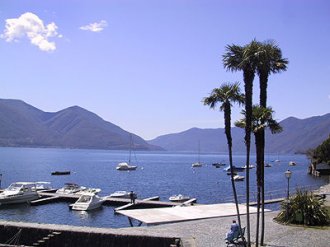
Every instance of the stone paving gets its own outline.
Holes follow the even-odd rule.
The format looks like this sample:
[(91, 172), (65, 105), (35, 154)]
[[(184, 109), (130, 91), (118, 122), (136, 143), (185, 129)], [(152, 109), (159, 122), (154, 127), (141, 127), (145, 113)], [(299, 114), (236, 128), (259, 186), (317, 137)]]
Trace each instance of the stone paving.
[[(184, 247), (201, 247), (226, 246), (224, 239), (227, 232), (234, 217), (222, 217), (212, 219), (191, 221), (185, 222), (161, 225), (149, 227), (135, 227), (130, 230), (130, 234), (152, 235), (180, 237), (182, 238)], [(305, 227), (279, 224), (272, 220), (279, 212), (269, 212), (265, 214), (265, 245), (273, 247), (299, 247), (303, 246), (324, 247), (330, 246), (330, 227)], [(255, 215), (251, 215), (251, 241), (253, 242), (255, 238), (255, 233), (256, 219)], [(320, 192), (327, 195), (327, 204), (330, 204), (330, 184), (320, 187)], [(242, 215), (242, 226), (246, 226), (246, 216)], [(125, 229), (117, 229), (120, 231), (127, 232), (127, 228)]]

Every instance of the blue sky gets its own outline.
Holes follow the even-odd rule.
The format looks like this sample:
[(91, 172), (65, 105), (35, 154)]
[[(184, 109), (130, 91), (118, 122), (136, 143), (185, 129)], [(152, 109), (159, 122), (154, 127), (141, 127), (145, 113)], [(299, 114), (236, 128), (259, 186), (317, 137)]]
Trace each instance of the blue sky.
[[(259, 41), (274, 39), (282, 50), (283, 56), (289, 60), (288, 71), (269, 77), (268, 103), (276, 112), (275, 116), (278, 121), (291, 116), (303, 118), (330, 113), (330, 2), (326, 0), (282, 0), (275, 1), (219, 0), (112, 0), (0, 0), (0, 98), (19, 99), (46, 112), (55, 112), (74, 105), (78, 105), (123, 128), (148, 140), (163, 134), (179, 132), (193, 127), (206, 128), (223, 127), (223, 114), (202, 105), (201, 100), (222, 83), (238, 81), (242, 83), (242, 73), (227, 72), (223, 67), (221, 59), (227, 44), (245, 45), (255, 38)], [(240, 109), (234, 108), (232, 120), (240, 119)], [(258, 95), (258, 78), (255, 78), (255, 94)]]

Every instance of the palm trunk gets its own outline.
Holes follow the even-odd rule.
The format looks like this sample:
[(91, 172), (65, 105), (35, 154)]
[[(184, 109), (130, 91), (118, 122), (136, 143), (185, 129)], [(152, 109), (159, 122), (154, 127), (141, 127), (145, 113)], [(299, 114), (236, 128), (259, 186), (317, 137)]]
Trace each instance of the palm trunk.
[[(225, 131), (227, 139), (229, 153), (229, 157), (231, 176), (231, 181), (234, 198), (236, 208), (237, 216), (239, 227), (240, 235), (241, 233), (241, 222), (239, 209), (237, 195), (235, 184), (233, 177), (233, 168), (232, 149), (232, 145), (231, 126), (231, 111), (230, 104), (229, 101), (226, 105), (224, 113), (225, 123)], [(244, 246), (246, 246), (245, 244), (244, 242)]]
[(262, 140), (262, 136), (260, 132), (256, 132), (258, 133), (255, 133), (256, 155), (257, 167), (256, 173), (257, 181), (257, 214), (256, 233), (256, 247), (258, 247), (259, 241), (259, 237), (260, 219), (260, 210), (261, 200), (262, 180), (262, 169), (264, 166), (264, 161), (262, 153), (262, 146), (261, 148)]
[[(245, 88), (245, 107), (246, 117), (245, 115), (246, 121), (245, 132), (246, 154), (246, 167), (249, 167), (250, 163), (250, 150), (251, 134), (252, 112), (252, 101), (253, 89), (254, 71), (252, 71), (248, 69), (247, 69), (243, 71), (244, 82)], [(251, 247), (250, 230), (250, 212), (249, 208), (250, 204), (250, 187), (249, 170), (251, 169), (246, 169), (246, 202), (247, 224), (247, 238), (248, 246)]]
[[(264, 243), (264, 239), (265, 223), (265, 214), (264, 210), (265, 210), (264, 206), (265, 200), (265, 189), (264, 169), (264, 164), (261, 168), (261, 191), (261, 232), (260, 243), (263, 247)], [(261, 140), (260, 149), (261, 149), (260, 151), (262, 160), (265, 160), (265, 129), (262, 129), (260, 135)]]
[[(259, 76), (260, 86), (260, 106), (266, 108), (267, 106), (267, 96), (268, 78), (269, 74), (264, 72), (265, 71), (259, 71), (261, 72)], [(262, 203), (261, 224), (261, 238), (260, 240), (262, 246), (264, 243), (265, 220), (264, 210), (265, 194), (264, 173), (264, 166), (262, 166), (261, 175), (261, 199)], [(260, 134), (261, 134), (261, 139), (260, 148), (262, 148), (261, 153), (263, 159), (264, 161), (265, 155), (265, 131), (263, 128)], [(264, 124), (263, 122), (260, 124)]]

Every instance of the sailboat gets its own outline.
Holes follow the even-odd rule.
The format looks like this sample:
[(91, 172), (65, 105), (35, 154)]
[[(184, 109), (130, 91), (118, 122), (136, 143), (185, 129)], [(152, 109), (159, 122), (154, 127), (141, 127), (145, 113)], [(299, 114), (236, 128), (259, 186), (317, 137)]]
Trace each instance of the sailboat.
[(202, 167), (202, 163), (200, 161), (200, 142), (198, 142), (198, 162), (194, 162), (192, 165), (193, 168), (198, 167)]
[(131, 160), (132, 144), (132, 136), (130, 133), (130, 143), (129, 154), (129, 158), (128, 162), (122, 162), (117, 165), (116, 169), (120, 171), (136, 170), (137, 168), (137, 166), (131, 165)]

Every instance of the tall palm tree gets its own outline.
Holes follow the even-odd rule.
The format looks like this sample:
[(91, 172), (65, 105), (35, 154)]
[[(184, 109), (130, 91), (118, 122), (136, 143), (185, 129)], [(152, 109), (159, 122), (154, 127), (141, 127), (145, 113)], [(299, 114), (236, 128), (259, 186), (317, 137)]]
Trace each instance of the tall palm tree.
[[(287, 68), (288, 60), (282, 57), (282, 53), (280, 48), (276, 45), (274, 41), (267, 41), (262, 43), (258, 43), (258, 50), (255, 55), (257, 68), (257, 73), (259, 77), (260, 94), (259, 103), (261, 107), (267, 107), (267, 96), (268, 78), (271, 73), (278, 73), (286, 70)], [(265, 226), (264, 215), (264, 166), (262, 166), (259, 173), (261, 186), (261, 203), (262, 207), (261, 222), (261, 246), (264, 242), (264, 230)], [(264, 128), (260, 134), (260, 143), (265, 149), (265, 133)], [(260, 158), (264, 160), (264, 151)]]
[[(246, 156), (246, 167), (249, 167), (250, 159), (251, 126), (252, 105), (253, 85), (253, 79), (254, 81), (256, 67), (255, 62), (255, 58), (254, 56), (258, 46), (258, 42), (254, 40), (248, 44), (244, 46), (232, 45), (227, 45), (225, 54), (223, 56), (223, 61), (224, 67), (228, 70), (233, 72), (238, 71), (243, 71), (243, 75), (245, 94), (245, 107), (246, 119), (247, 123), (245, 130)], [(250, 215), (249, 210), (250, 192), (249, 188), (250, 184), (249, 179), (249, 169), (246, 169), (246, 200), (247, 222), (247, 238), (248, 246), (250, 246)]]
[[(278, 122), (273, 119), (272, 114), (273, 116), (273, 111), (270, 107), (266, 108), (261, 106), (255, 105), (252, 110), (252, 118), (251, 127), (253, 134), (254, 132), (256, 149), (257, 173), (257, 212), (256, 235), (256, 246), (258, 246), (259, 238), (259, 231), (260, 199), (261, 187), (262, 183), (260, 177), (261, 170), (264, 166), (264, 149), (263, 142), (262, 137), (263, 139), (263, 134), (266, 128), (270, 129), (272, 134), (278, 133), (282, 131), (282, 129)], [(236, 127), (246, 128), (246, 118), (235, 123)], [(244, 116), (245, 114), (244, 110), (243, 112)]]
[[(231, 124), (231, 108), (233, 103), (244, 104), (244, 96), (240, 90), (239, 83), (235, 82), (237, 83), (232, 84), (228, 83), (224, 83), (218, 88), (213, 89), (209, 97), (205, 97), (203, 100), (204, 104), (210, 106), (213, 110), (219, 102), (220, 106), (219, 109), (224, 112), (225, 132), (227, 140), (229, 155), (230, 170), (233, 171), (232, 148)], [(234, 198), (236, 207), (238, 222), (241, 230), (241, 223), (239, 210), (237, 196), (234, 179), (233, 178), (233, 172), (231, 172), (231, 181)]]

